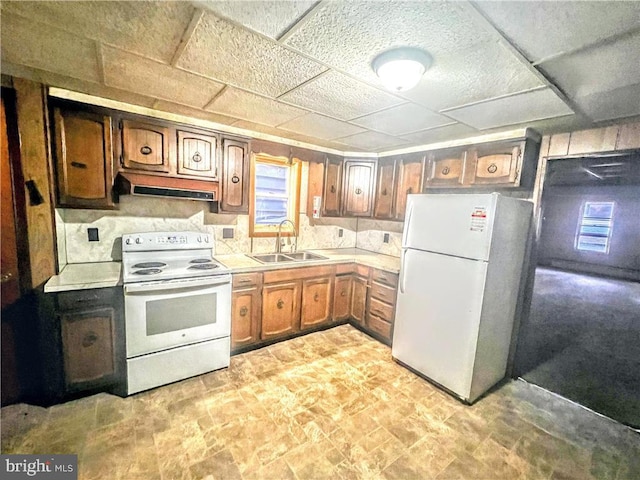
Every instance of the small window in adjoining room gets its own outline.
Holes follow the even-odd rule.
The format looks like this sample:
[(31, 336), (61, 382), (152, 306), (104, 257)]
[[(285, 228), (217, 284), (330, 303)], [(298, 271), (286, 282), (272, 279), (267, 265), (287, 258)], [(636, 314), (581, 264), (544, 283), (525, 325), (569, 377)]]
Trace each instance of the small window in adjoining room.
[(607, 254), (609, 251), (609, 247), (613, 224), (613, 220), (614, 202), (585, 202), (582, 210), (582, 214), (579, 221), (575, 247), (577, 250), (597, 252)]
[[(279, 225), (286, 220), (290, 220), (295, 226), (295, 230), (299, 232), (299, 203), (301, 176), (301, 162), (296, 159), (291, 160), (285, 157), (274, 157), (263, 154), (257, 154), (252, 157), (251, 172), (250, 227), (250, 236), (257, 237), (272, 237), (277, 235)], [(282, 227), (282, 236), (289, 236), (293, 230), (289, 223)]]

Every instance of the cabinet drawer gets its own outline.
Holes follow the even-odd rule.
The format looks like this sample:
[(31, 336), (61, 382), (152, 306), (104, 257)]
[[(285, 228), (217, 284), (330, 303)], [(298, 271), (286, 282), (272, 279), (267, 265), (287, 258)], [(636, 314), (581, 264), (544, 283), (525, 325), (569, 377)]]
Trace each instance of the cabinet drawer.
[(382, 302), (379, 300), (374, 298), (370, 298), (369, 307), (369, 313), (382, 319), (388, 322), (391, 322), (393, 318), (393, 306)]
[(232, 284), (234, 289), (237, 288), (243, 288), (258, 285), (261, 281), (262, 274), (258, 272), (253, 273), (235, 274), (233, 276)]
[(395, 304), (396, 294), (396, 289), (392, 287), (377, 283), (378, 282), (372, 282), (371, 287), (371, 297), (392, 305)]
[(373, 269), (372, 276), (372, 281), (385, 284), (391, 286), (395, 288), (398, 282), (398, 275), (396, 274), (377, 269)]
[(345, 263), (343, 264), (337, 264), (336, 267), (336, 275), (351, 274), (354, 270), (355, 263)]
[(369, 314), (367, 318), (367, 325), (369, 329), (388, 339), (392, 338), (391, 337), (391, 323), (384, 320), (374, 315)]
[(63, 310), (70, 310), (78, 308), (86, 308), (87, 305), (95, 306), (96, 304), (111, 305), (114, 301), (118, 288), (99, 288), (101, 289), (77, 290), (57, 293), (57, 297), (58, 307)]

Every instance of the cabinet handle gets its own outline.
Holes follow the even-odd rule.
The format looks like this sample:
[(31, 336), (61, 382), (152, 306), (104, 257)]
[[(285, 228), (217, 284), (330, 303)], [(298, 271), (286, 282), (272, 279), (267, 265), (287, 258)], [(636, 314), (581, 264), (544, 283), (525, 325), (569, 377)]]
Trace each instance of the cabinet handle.
[(340, 297), (345, 297), (347, 294), (348, 293), (344, 290), (342, 290), (340, 295), (342, 296)]
[(242, 317), (246, 316), (248, 312), (248, 308), (246, 306), (242, 306), (239, 312), (239, 313), (241, 317)]
[(281, 299), (279, 299), (277, 303), (277, 305), (276, 303), (278, 309), (282, 309), (284, 305), (284, 301)]
[(494, 162), (487, 167), (487, 171), (492, 174), (496, 172), (497, 170), (497, 166)]
[(87, 169), (87, 165), (84, 163), (79, 162), (75, 161), (72, 161), (71, 164), (73, 167), (81, 169)]
[(316, 303), (319, 299), (319, 295), (320, 294), (316, 293), (313, 298)]
[(385, 188), (382, 192), (381, 194), (384, 196), (388, 195), (387, 194), (387, 189)]
[(408, 194), (412, 194), (413, 192), (412, 187), (409, 187), (406, 192)]
[(238, 176), (234, 174), (231, 179), (231, 181), (234, 185), (235, 184), (239, 183), (240, 180)]
[(448, 175), (450, 172), (450, 168), (447, 166), (446, 166), (442, 169), (441, 173), (444, 175)]
[(200, 162), (202, 160), (202, 156), (198, 153), (200, 152), (196, 152), (192, 157), (192, 160), (196, 163)]
[(0, 279), (0, 283), (4, 283), (10, 280), (13, 276), (11, 272), (4, 274), (1, 275)]
[(91, 331), (83, 338), (82, 345), (84, 347), (89, 347), (93, 345), (98, 339), (98, 336), (92, 331)]
[(362, 193), (362, 189), (358, 188), (355, 189), (355, 194), (358, 195), (360, 195)]
[(152, 153), (153, 150), (148, 146), (146, 145), (142, 147), (141, 146), (140, 153), (144, 155), (148, 155)]
[(330, 190), (331, 193), (335, 193), (336, 191), (336, 189), (334, 185), (331, 185)]

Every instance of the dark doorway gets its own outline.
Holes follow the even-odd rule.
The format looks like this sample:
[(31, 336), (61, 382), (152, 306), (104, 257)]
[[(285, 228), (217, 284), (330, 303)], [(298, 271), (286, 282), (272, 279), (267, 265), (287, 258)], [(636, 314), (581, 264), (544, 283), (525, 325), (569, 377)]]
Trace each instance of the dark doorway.
[(516, 374), (531, 382), (635, 428), (640, 428), (640, 154), (636, 153), (611, 156), (550, 160), (541, 207), (541, 219), (534, 287), (529, 317), (522, 323), (515, 363)]

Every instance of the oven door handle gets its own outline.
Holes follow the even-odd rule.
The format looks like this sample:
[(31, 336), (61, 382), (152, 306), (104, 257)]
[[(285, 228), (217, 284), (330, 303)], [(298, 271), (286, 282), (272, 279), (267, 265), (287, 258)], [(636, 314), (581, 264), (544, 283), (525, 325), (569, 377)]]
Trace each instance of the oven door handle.
[(178, 280), (158, 282), (147, 282), (124, 285), (124, 293), (142, 293), (156, 291), (178, 290), (205, 287), (213, 287), (228, 284), (230, 284), (231, 278), (227, 275), (224, 276), (204, 279)]

